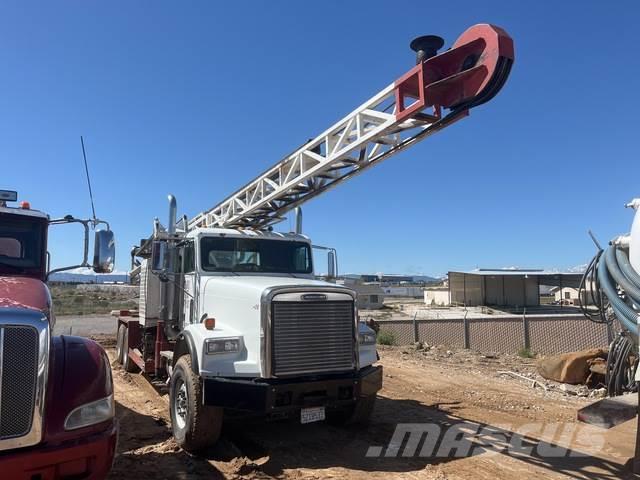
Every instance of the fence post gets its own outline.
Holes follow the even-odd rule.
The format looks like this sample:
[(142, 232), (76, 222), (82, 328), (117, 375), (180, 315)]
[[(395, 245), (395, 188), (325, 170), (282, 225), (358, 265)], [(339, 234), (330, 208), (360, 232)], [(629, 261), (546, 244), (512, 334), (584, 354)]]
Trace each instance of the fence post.
[(414, 339), (414, 343), (416, 343), (420, 341), (419, 338), (419, 332), (417, 320), (417, 309), (416, 312), (415, 311), (413, 319)]
[(466, 349), (470, 349), (470, 332), (468, 314), (468, 310), (465, 309), (465, 314), (463, 318), (464, 343), (464, 348)]
[(529, 349), (531, 348), (530, 339), (530, 329), (529, 320), (526, 315), (526, 306), (523, 310), (523, 331), (524, 347), (525, 349)]

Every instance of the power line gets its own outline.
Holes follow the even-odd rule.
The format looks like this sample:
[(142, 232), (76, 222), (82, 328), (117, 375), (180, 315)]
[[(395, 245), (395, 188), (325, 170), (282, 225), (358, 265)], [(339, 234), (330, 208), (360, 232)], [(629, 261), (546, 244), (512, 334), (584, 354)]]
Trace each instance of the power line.
[(83, 136), (81, 136), (81, 143), (85, 170), (86, 176), (89, 192), (92, 210), (93, 216), (94, 226), (97, 219), (95, 209), (91, 183), (90, 178), (87, 161)]

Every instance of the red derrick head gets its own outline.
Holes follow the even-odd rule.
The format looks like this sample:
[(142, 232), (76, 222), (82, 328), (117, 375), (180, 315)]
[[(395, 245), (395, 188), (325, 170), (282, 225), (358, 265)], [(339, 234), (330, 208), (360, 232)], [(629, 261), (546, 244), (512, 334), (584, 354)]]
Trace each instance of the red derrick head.
[[(428, 107), (434, 107), (434, 119), (439, 119), (441, 107), (448, 108), (458, 115), (493, 98), (501, 89), (509, 75), (514, 59), (514, 47), (512, 38), (501, 28), (488, 24), (478, 24), (468, 29), (460, 36), (448, 51), (432, 56), (436, 50), (432, 50), (425, 55), (424, 51), (419, 51), (419, 63), (412, 69), (395, 82), (397, 107), (396, 116), (399, 122), (411, 117)], [(434, 45), (434, 37), (422, 37), (429, 44)], [(412, 47), (417, 50), (415, 44), (421, 40), (417, 38)]]

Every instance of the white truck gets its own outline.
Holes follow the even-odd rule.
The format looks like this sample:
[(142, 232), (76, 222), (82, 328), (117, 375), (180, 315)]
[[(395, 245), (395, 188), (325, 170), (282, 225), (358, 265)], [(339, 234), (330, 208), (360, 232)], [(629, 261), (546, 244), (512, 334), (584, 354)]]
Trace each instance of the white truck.
[(328, 276), (323, 280), (315, 279), (311, 240), (302, 233), (302, 215), (298, 208), (295, 233), (275, 233), (272, 227), (294, 208), (467, 115), (470, 109), (491, 99), (503, 87), (514, 59), (513, 41), (502, 29), (485, 23), (470, 28), (446, 52), (436, 54), (445, 41), (435, 36), (418, 37), (411, 46), (417, 53), (416, 65), (389, 86), (214, 207), (190, 219), (177, 217), (176, 199), (170, 195), (169, 219), (165, 228), (156, 218), (152, 234), (132, 250), (132, 278), (138, 278), (141, 290), (139, 310), (118, 312), (117, 357), (127, 371), (141, 370), (154, 379), (168, 382), (173, 433), (178, 444), (188, 451), (199, 451), (218, 440), (224, 413), (257, 413), (270, 417), (297, 417), (302, 424), (317, 421), (365, 424), (371, 415), (376, 395), (382, 385), (382, 368), (376, 364), (376, 333), (358, 320), (355, 292), (334, 282), (337, 271), (336, 250), (328, 249)]

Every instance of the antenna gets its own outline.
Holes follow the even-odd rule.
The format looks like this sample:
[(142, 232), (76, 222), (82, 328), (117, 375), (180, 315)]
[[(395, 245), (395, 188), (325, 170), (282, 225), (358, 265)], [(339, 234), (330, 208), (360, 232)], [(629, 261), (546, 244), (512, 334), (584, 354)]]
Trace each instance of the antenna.
[(83, 136), (80, 136), (81, 142), (85, 170), (88, 187), (90, 198), (93, 216), (93, 224), (95, 228), (97, 220), (94, 203), (90, 178), (87, 161)]

